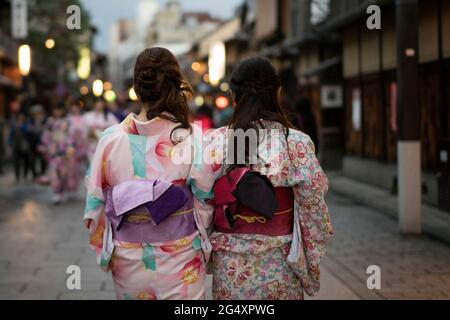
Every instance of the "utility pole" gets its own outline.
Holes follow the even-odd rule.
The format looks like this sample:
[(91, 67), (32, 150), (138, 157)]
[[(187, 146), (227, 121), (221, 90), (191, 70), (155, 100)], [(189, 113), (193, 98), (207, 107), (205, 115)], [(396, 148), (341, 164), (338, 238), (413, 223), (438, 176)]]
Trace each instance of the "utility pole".
[(407, 234), (421, 234), (421, 155), (420, 130), (420, 111), (418, 85), (418, 69), (419, 1), (417, 0), (396, 0), (397, 46), (398, 69), (397, 67), (398, 91), (398, 164), (399, 198), (398, 196), (399, 224), (401, 232)]

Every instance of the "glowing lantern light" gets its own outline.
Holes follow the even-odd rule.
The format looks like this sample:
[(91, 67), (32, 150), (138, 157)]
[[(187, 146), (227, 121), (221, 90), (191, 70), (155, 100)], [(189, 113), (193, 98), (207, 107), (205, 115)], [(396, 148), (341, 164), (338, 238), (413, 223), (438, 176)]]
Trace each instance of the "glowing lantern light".
[(218, 109), (224, 109), (228, 107), (229, 103), (228, 98), (227, 98), (224, 96), (220, 96), (215, 99), (215, 104)]
[(201, 64), (198, 62), (196, 61), (191, 64), (191, 69), (196, 72), (199, 72), (201, 68)]
[(129, 98), (133, 101), (137, 101), (138, 99), (137, 95), (133, 87), (132, 86), (129, 90)]
[(229, 89), (230, 88), (228, 83), (225, 82), (220, 85), (220, 90), (223, 92), (227, 92)]
[(103, 96), (106, 101), (109, 102), (114, 102), (116, 99), (116, 95), (114, 91), (112, 90), (107, 90), (104, 94)]
[(29, 74), (31, 66), (31, 50), (29, 45), (21, 45), (18, 50), (18, 61), (20, 74), (23, 76), (27, 76)]
[(102, 80), (97, 79), (95, 80), (94, 81), (92, 87), (93, 94), (97, 97), (100, 97), (103, 93), (103, 84)]
[(198, 106), (202, 106), (204, 103), (204, 98), (201, 96), (196, 96), (194, 100), (194, 101), (197, 107)]
[(82, 48), (80, 51), (80, 58), (78, 62), (77, 70), (77, 74), (80, 79), (86, 79), (89, 77), (91, 68), (90, 52), (89, 48)]
[(210, 48), (209, 53), (208, 63), (209, 73), (209, 79), (210, 83), (214, 86), (218, 85), (220, 81), (225, 75), (226, 51), (224, 42), (218, 41), (213, 44)]
[(89, 88), (86, 86), (82, 86), (81, 85), (80, 90), (81, 95), (87, 95), (89, 92)]
[(46, 40), (45, 43), (45, 47), (48, 49), (53, 49), (55, 46), (55, 40), (51, 38), (50, 38)]
[(105, 81), (103, 86), (105, 91), (113, 90), (112, 89), (112, 83), (108, 81)]

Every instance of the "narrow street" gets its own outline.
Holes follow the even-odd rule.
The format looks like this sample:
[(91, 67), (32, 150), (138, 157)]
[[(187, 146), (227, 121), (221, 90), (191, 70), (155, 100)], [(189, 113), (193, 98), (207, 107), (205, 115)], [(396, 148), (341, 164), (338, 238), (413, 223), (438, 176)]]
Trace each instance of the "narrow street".
[[(115, 299), (114, 290), (111, 278), (97, 267), (92, 253), (87, 245), (87, 234), (81, 222), (84, 200), (81, 192), (78, 200), (55, 206), (50, 203), (50, 192), (46, 187), (31, 185), (15, 185), (12, 176), (2, 176), (0, 180), (0, 253), (0, 299)], [(316, 299), (450, 299), (450, 247), (426, 237), (407, 237), (399, 235), (396, 222), (383, 214), (368, 208), (354, 204), (350, 199), (336, 196), (332, 193), (327, 197), (336, 234), (330, 245), (329, 250), (322, 264), (322, 290)], [(66, 285), (66, 268), (72, 264), (81, 267), (81, 290), (67, 290)], [(381, 269), (381, 290), (368, 290), (366, 284), (367, 275), (366, 270), (369, 265), (378, 265)], [(210, 298), (210, 285), (208, 285), (208, 295)]]

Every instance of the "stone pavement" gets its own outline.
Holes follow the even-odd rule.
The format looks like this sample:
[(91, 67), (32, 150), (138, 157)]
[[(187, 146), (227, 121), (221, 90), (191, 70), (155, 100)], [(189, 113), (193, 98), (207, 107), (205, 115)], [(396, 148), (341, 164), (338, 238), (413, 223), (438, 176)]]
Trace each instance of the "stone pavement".
[[(330, 181), (330, 190), (334, 193), (353, 199), (356, 202), (373, 208), (388, 215), (397, 221), (398, 218), (397, 210), (398, 204), (398, 200), (397, 196), (393, 195), (388, 191), (366, 183), (360, 182), (344, 176), (337, 172), (333, 172), (328, 174)], [(435, 207), (426, 204), (422, 204), (422, 228), (424, 233), (447, 243), (450, 245), (450, 213), (442, 211)]]
[[(47, 187), (31, 185), (15, 185), (10, 175), (0, 177), (0, 299), (114, 299), (113, 285), (109, 275), (100, 270), (96, 265), (94, 257), (87, 245), (87, 233), (81, 222), (84, 202), (80, 193), (80, 200), (54, 207), (50, 202), (50, 193)], [(425, 237), (407, 237), (399, 235), (395, 222), (387, 217), (372, 209), (356, 204), (347, 198), (331, 195), (328, 200), (336, 235), (330, 244), (328, 252), (322, 263), (322, 290), (314, 299), (410, 299), (414, 298), (427, 299), (450, 299), (450, 247)], [(81, 267), (81, 290), (70, 291), (66, 287), (66, 268), (73, 264)], [(366, 270), (369, 265), (378, 265), (381, 269), (381, 290), (375, 291), (368, 290), (366, 286)], [(210, 278), (208, 284), (208, 298), (210, 298)]]

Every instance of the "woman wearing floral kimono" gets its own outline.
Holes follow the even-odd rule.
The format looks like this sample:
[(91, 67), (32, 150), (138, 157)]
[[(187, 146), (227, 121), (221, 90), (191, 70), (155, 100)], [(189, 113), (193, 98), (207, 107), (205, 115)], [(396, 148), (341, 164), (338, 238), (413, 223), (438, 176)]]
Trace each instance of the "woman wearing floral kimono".
[(50, 180), (53, 191), (53, 203), (57, 204), (65, 200), (69, 193), (74, 191), (74, 186), (76, 183), (71, 172), (76, 162), (76, 152), (78, 144), (76, 137), (70, 127), (70, 122), (65, 115), (65, 108), (64, 104), (58, 104), (53, 111), (53, 116), (47, 120), (41, 139), (41, 144), (39, 148), (45, 155), (49, 164)]
[[(229, 126), (219, 128), (210, 135), (209, 153), (215, 160), (215, 168), (222, 178), (215, 183), (215, 202), (217, 206), (214, 219), (214, 230), (210, 237), (212, 247), (211, 268), (213, 275), (213, 295), (215, 299), (287, 299), (292, 300), (303, 299), (303, 291), (313, 296), (319, 289), (319, 262), (325, 251), (325, 245), (333, 233), (327, 207), (324, 198), (327, 191), (328, 181), (316, 158), (313, 144), (308, 136), (292, 128), (278, 102), (280, 80), (269, 60), (253, 56), (236, 65), (231, 78), (231, 94), (235, 110)], [(241, 205), (221, 208), (222, 204), (238, 195), (235, 190), (232, 197), (223, 194), (223, 186), (236, 177), (235, 172), (245, 167), (269, 179), (276, 199), (273, 216), (269, 219)], [(250, 133), (250, 141), (253, 133), (256, 143), (253, 151), (250, 142), (230, 148), (238, 128)], [(257, 206), (266, 199), (254, 189), (248, 191), (244, 200), (254, 199)], [(253, 152), (257, 152), (257, 157), (252, 157)]]
[(76, 142), (76, 146), (74, 155), (73, 160), (71, 163), (71, 169), (69, 172), (69, 178), (70, 182), (68, 191), (71, 192), (72, 196), (76, 197), (78, 189), (82, 175), (85, 171), (86, 158), (87, 146), (87, 128), (84, 119), (83, 115), (81, 113), (81, 107), (77, 102), (73, 102), (70, 106), (69, 112), (68, 119), (70, 125), (69, 130), (70, 134)]
[(202, 139), (201, 128), (191, 125), (186, 97), (192, 91), (183, 80), (175, 57), (167, 49), (155, 47), (144, 51), (137, 58), (134, 73), (134, 88), (143, 107), (139, 115), (131, 114), (121, 123), (109, 128), (102, 133), (86, 179), (88, 190), (84, 220), (90, 231), (90, 245), (96, 252), (99, 265), (106, 271), (111, 270), (118, 299), (203, 299), (205, 290), (205, 265), (211, 249), (204, 229), (210, 225), (212, 210), (203, 200), (211, 197), (210, 191), (213, 183), (212, 172), (201, 165), (201, 145)]

